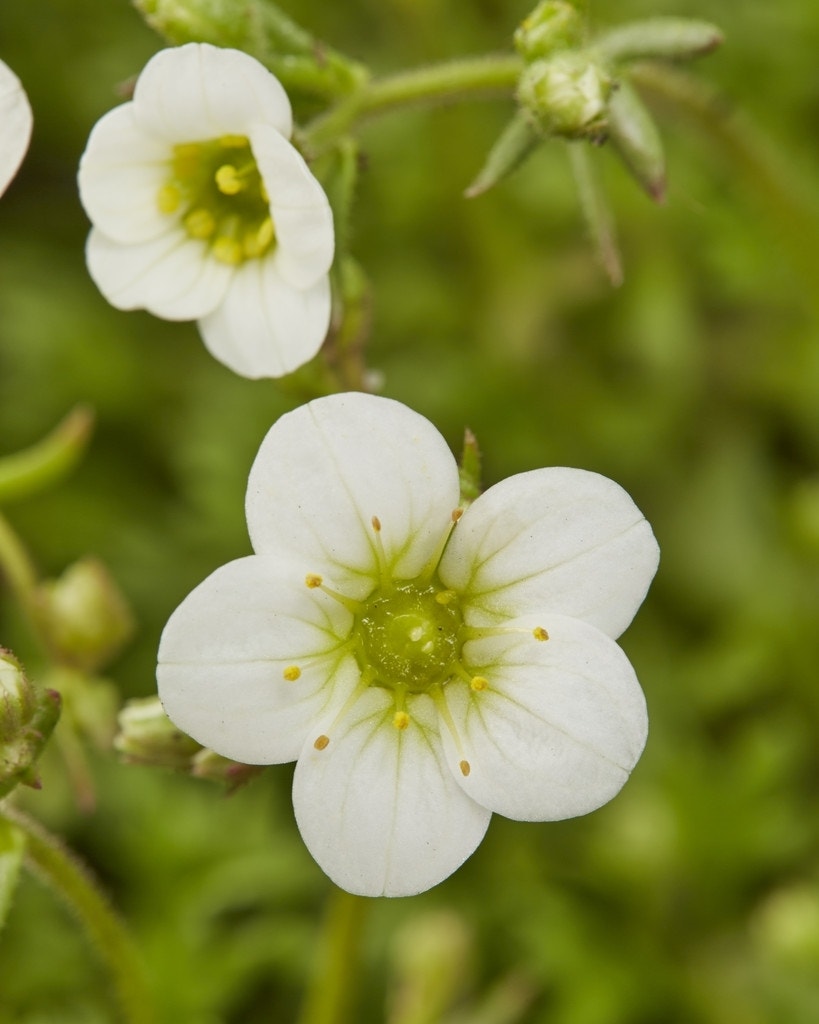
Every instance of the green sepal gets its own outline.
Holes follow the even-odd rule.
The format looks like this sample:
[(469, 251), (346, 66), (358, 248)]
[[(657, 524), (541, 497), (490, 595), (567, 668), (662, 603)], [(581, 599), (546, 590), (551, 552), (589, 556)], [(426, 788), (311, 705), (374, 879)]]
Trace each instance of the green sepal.
[(723, 42), (723, 35), (720, 29), (711, 23), (697, 20), (661, 17), (644, 21), (630, 23), (616, 28), (597, 39), (593, 48), (607, 61), (619, 64), (645, 59), (657, 59), (675, 61), (688, 60), (711, 52)]
[(665, 199), (666, 179), (666, 168), (663, 147), (659, 132), (653, 119), (634, 88), (627, 82), (621, 81), (609, 101), (608, 140), (634, 178), (653, 200), (660, 203)]
[(60, 716), (61, 700), (59, 693), (53, 690), (36, 687), (28, 680), (18, 660), (8, 651), (0, 649), (0, 798), (4, 797), (20, 784), (39, 788), (39, 780), (34, 770), (34, 765), (48, 742)]
[(542, 140), (542, 136), (527, 112), (520, 109), (508, 123), (492, 147), (483, 166), (464, 194), (468, 198), (473, 198), (487, 191), (505, 178), (521, 165)]
[(189, 42), (204, 42), (219, 46), (236, 48), (256, 58), (277, 76), (287, 90), (330, 99), (348, 94), (356, 89), (367, 76), (362, 66), (322, 43), (286, 15), (271, 0), (243, 0), (240, 5), (234, 0), (134, 0), (135, 6), (150, 26), (172, 44), (178, 45)]
[(13, 824), (4, 818), (0, 812), (0, 931), (3, 928), (17, 888), (26, 844), (24, 833)]
[(595, 171), (589, 147), (581, 143), (572, 143), (568, 148), (581, 207), (598, 260), (612, 286), (617, 287), (623, 283), (622, 262), (616, 237), (613, 219), (605, 193)]
[(26, 449), (0, 458), (0, 504), (40, 493), (57, 483), (70, 472), (81, 458), (91, 434), (94, 419), (92, 411), (88, 407), (79, 406), (74, 409), (43, 439)]
[(481, 467), (482, 461), (481, 452), (476, 437), (468, 427), (464, 433), (463, 451), (459, 465), (460, 495), (461, 505), (466, 507), (481, 494)]

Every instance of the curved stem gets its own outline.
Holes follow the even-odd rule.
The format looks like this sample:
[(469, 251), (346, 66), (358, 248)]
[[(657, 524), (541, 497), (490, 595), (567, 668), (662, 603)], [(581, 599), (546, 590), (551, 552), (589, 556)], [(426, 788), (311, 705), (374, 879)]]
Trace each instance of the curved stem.
[(356, 1017), (351, 1011), (354, 984), (358, 974), (360, 938), (369, 900), (335, 888), (331, 894), (310, 987), (307, 993), (299, 1020), (300, 1024), (342, 1024)]
[(59, 895), (78, 918), (109, 972), (121, 1011), (121, 1019), (128, 1024), (153, 1024), (154, 1016), (141, 962), (126, 926), (84, 868), (72, 856), (58, 839), (50, 834), (40, 825), (6, 803), (0, 806), (0, 813), (26, 835), (25, 863), (28, 868)]
[(516, 86), (522, 67), (521, 59), (517, 55), (503, 54), (461, 59), (399, 73), (366, 82), (358, 92), (316, 119), (304, 131), (300, 141), (311, 154), (321, 151), (363, 119), (379, 115), (406, 106), (452, 102), (483, 94), (510, 93)]

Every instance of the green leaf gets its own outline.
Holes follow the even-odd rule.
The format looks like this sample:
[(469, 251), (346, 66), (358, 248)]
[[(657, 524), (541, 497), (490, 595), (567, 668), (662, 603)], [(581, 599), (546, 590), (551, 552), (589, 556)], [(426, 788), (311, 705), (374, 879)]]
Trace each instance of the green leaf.
[(26, 843), (24, 832), (0, 816), (0, 929), (2, 929), (9, 911), (19, 879), (21, 865)]

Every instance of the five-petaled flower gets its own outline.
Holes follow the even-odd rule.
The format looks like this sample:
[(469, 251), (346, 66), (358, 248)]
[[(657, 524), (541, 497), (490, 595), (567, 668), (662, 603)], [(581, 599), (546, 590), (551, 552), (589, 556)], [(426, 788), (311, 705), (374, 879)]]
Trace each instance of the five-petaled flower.
[(17, 171), (28, 148), (32, 129), (32, 112), (25, 93), (19, 79), (4, 62), (0, 60), (0, 196), (4, 193)]
[(351, 392), (318, 399), (280, 418), (265, 438), (250, 474), (246, 510), (254, 554), (219, 568), (184, 600), (163, 630), (157, 680), (165, 710), (176, 725), (227, 757), (256, 764), (297, 761), (292, 792), (301, 835), (320, 866), (339, 886), (363, 895), (409, 895), (431, 887), (453, 872), (479, 845), (493, 811), (519, 820), (553, 820), (585, 814), (617, 794), (643, 750), (647, 732), (646, 704), (631, 665), (615, 641), (640, 605), (659, 562), (651, 527), (620, 486), (596, 473), (564, 468), (542, 469), (510, 477), (460, 509), (458, 468), (443, 438), (425, 418), (389, 399)]
[(150, 60), (136, 82), (132, 100), (108, 112), (93, 128), (79, 168), (80, 197), (93, 225), (87, 244), (88, 270), (107, 300), (120, 309), (142, 308), (169, 320), (197, 320), (205, 344), (214, 356), (240, 375), (253, 378), (282, 376), (311, 359), (324, 341), (330, 318), (329, 270), (334, 252), (333, 216), (325, 193), (291, 142), (292, 116), (289, 100), (279, 81), (253, 58), (239, 51), (194, 43), (161, 51)]

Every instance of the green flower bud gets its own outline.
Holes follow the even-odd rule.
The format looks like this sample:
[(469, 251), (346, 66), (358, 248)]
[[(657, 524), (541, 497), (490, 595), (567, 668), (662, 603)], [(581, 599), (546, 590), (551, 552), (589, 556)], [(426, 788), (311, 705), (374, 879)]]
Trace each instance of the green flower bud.
[(52, 690), (39, 690), (28, 681), (18, 661), (10, 652), (0, 649), (0, 799), (21, 783), (39, 789), (39, 782), (34, 772), (34, 766), (58, 720), (60, 711), (60, 695)]
[(620, 82), (609, 103), (608, 140), (633, 176), (649, 195), (657, 202), (662, 202), (665, 196), (666, 178), (664, 153), (661, 139), (653, 119), (635, 91), (627, 82)]
[(707, 22), (675, 18), (656, 18), (645, 21), (630, 23), (614, 29), (595, 42), (595, 49), (607, 62), (620, 63), (644, 59), (685, 60), (709, 53), (722, 43), (723, 35), (719, 28)]
[(514, 43), (521, 56), (528, 62), (543, 58), (560, 49), (575, 47), (582, 45), (585, 23), (584, 15), (586, 4), (580, 0), (543, 0), (521, 24), (514, 34)]
[(202, 750), (201, 745), (175, 727), (164, 713), (158, 697), (129, 700), (118, 716), (119, 731), (114, 740), (114, 747), (127, 762), (147, 765), (181, 771), (188, 771), (195, 755)]
[(234, 761), (222, 756), (207, 748), (203, 748), (192, 758), (191, 773), (194, 777), (205, 779), (224, 785), (229, 795), (234, 792), (264, 771), (266, 765), (252, 765)]
[(540, 60), (530, 65), (521, 77), (518, 88), (518, 100), (545, 133), (571, 139), (586, 138), (594, 139), (604, 135), (607, 127), (607, 105), (613, 84), (611, 78), (585, 54), (565, 51), (547, 60)]
[(69, 567), (59, 579), (45, 582), (37, 590), (37, 605), (41, 625), (56, 656), (65, 663), (86, 672), (93, 672), (112, 659), (134, 632), (133, 616), (121, 592), (103, 564), (94, 558), (86, 558)]

